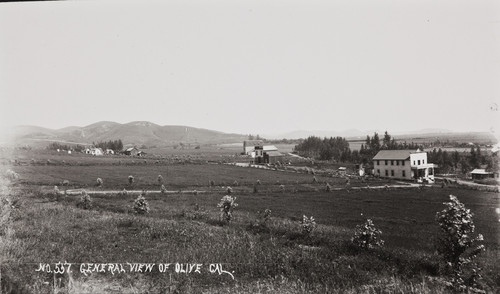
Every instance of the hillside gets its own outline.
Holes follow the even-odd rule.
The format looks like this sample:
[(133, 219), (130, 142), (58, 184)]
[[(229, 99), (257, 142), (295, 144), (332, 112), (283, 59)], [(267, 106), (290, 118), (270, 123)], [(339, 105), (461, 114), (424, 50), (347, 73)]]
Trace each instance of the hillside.
[(247, 136), (238, 134), (230, 134), (216, 131), (185, 126), (162, 126), (146, 121), (139, 121), (123, 124), (107, 121), (103, 121), (82, 127), (71, 126), (56, 130), (32, 126), (18, 126), (9, 132), (10, 142), (20, 145), (41, 146), (46, 145), (51, 142), (56, 142), (72, 144), (90, 144), (94, 142), (114, 140), (121, 139), (125, 145), (167, 146), (180, 143), (203, 144), (214, 144), (240, 142), (244, 140)]

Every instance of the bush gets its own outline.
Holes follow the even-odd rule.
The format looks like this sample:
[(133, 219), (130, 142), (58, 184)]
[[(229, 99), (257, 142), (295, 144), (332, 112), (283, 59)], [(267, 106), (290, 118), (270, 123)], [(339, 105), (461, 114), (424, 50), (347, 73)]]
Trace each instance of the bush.
[(167, 190), (166, 187), (162, 184), (160, 188), (161, 193), (164, 194), (168, 191)]
[(316, 224), (315, 220), (312, 215), (310, 218), (308, 218), (304, 215), (303, 214), (303, 218), (301, 222), (300, 222), (302, 230), (302, 234), (308, 236), (312, 233), (316, 226)]
[(363, 249), (372, 249), (384, 246), (384, 241), (379, 236), (383, 233), (378, 229), (376, 228), (371, 219), (367, 219), (365, 223), (361, 225), (357, 225), (355, 231), (354, 237), (350, 240), (354, 243), (353, 244)]
[(98, 187), (102, 187), (103, 185), (103, 180), (101, 178), (97, 178), (96, 183), (96, 184)]
[(65, 180), (62, 182), (62, 186), (69, 186), (70, 184), (69, 180)]
[(119, 195), (124, 196), (125, 196), (129, 193), (128, 192), (125, 188), (120, 192), (119, 191)]
[(330, 184), (328, 182), (326, 185), (326, 192), (331, 192), (332, 190), (332, 188)]
[(313, 183), (318, 183), (318, 181), (316, 177), (314, 175), (313, 177)]
[(442, 203), (447, 207), (436, 214), (436, 220), (439, 224), (441, 233), (436, 245), (438, 253), (442, 256), (451, 275), (451, 285), (455, 291), (461, 291), (468, 290), (477, 286), (477, 280), (481, 277), (479, 273), (480, 269), (477, 264), (473, 261), (479, 253), (485, 250), (484, 245), (477, 244), (484, 239), (480, 233), (477, 237), (474, 237), (475, 226), (473, 222), (473, 214), (454, 196), (450, 194), (450, 202)]
[(221, 214), (220, 219), (229, 222), (232, 220), (232, 211), (239, 205), (235, 202), (236, 198), (237, 197), (232, 197), (228, 195), (225, 195), (221, 200), (217, 207), (220, 208)]
[(146, 192), (147, 191), (143, 191), (137, 198), (138, 199), (135, 199), (133, 208), (135, 213), (140, 214), (142, 214), (149, 213), (149, 205), (146, 199), (145, 200)]
[(215, 185), (215, 181), (211, 180), (209, 182), (209, 186), (212, 187), (216, 186)]
[(226, 190), (226, 192), (228, 195), (232, 194), (232, 188), (228, 186)]
[(260, 180), (257, 180), (256, 183), (257, 185), (261, 185), (261, 184)]
[(11, 170), (7, 170), (5, 174), (5, 177), (10, 180), (17, 180), (19, 177), (19, 175), (15, 172)]
[(285, 187), (282, 183), (279, 187), (281, 192), (284, 193), (285, 193)]
[(239, 185), (238, 181), (235, 180), (233, 183), (233, 186), (238, 186)]
[(134, 181), (134, 177), (131, 175), (128, 177), (128, 181), (129, 185), (132, 185)]
[(163, 179), (162, 175), (158, 175), (158, 176), (157, 180), (160, 185), (164, 184), (163, 183)]
[(79, 201), (77, 205), (77, 207), (79, 207), (83, 209), (91, 209), (92, 207), (92, 202), (91, 198), (87, 193), (86, 191), (82, 191), (82, 194)]

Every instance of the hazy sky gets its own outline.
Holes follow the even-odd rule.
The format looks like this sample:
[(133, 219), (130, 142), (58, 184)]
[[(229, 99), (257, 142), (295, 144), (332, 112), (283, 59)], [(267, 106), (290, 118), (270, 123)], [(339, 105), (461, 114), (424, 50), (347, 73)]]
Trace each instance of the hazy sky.
[(426, 128), (445, 128), (458, 131), (489, 131), (492, 127), (500, 134), (500, 113), (490, 108), (500, 104), (500, 1), (371, 1), (312, 1), (238, 0), (184, 1), (89, 1), (0, 3), (0, 122), (4, 125), (30, 124), (53, 128), (75, 125), (82, 126), (103, 120), (125, 122), (146, 120), (162, 125), (186, 125), (229, 132), (266, 134), (302, 129), (316, 130), (379, 129), (394, 131), (408, 131)]

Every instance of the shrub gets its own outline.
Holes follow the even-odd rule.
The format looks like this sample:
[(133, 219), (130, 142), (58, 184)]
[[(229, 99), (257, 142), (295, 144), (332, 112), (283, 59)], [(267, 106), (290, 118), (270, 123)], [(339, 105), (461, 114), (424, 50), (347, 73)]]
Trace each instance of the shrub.
[(119, 195), (124, 196), (125, 196), (129, 193), (128, 192), (125, 188), (120, 192), (119, 191)]
[(332, 188), (329, 183), (326, 183), (326, 192), (331, 192), (332, 190)]
[(5, 174), (6, 178), (10, 180), (17, 180), (19, 177), (18, 173), (15, 172), (11, 170), (7, 170)]
[(162, 194), (165, 194), (167, 191), (166, 187), (162, 184), (160, 190)]
[(128, 177), (128, 181), (129, 185), (132, 185), (134, 181), (134, 177), (131, 175)]
[(282, 193), (285, 193), (285, 185), (281, 184), (279, 187)]
[(138, 199), (135, 199), (133, 208), (135, 213), (140, 214), (144, 214), (149, 212), (149, 205), (146, 199), (145, 200), (146, 192), (147, 191), (143, 191), (137, 198)]
[(376, 228), (371, 219), (367, 219), (365, 223), (361, 225), (357, 225), (355, 231), (354, 237), (350, 240), (354, 243), (353, 244), (363, 249), (372, 249), (384, 246), (384, 241), (379, 236), (383, 233), (378, 229)]
[(304, 215), (303, 214), (303, 218), (301, 222), (300, 222), (302, 230), (302, 233), (307, 236), (308, 236), (312, 233), (316, 226), (316, 224), (315, 220), (312, 215), (310, 218), (308, 218)]
[(232, 194), (232, 188), (228, 186), (226, 190), (226, 192), (228, 195)]
[(164, 184), (163, 183), (163, 179), (162, 175), (158, 175), (158, 176), (157, 180), (160, 185)]
[(261, 184), (260, 180), (257, 180), (256, 183), (257, 185), (261, 185)]
[(238, 186), (239, 185), (238, 181), (235, 180), (233, 183), (233, 186)]
[(318, 181), (316, 177), (314, 175), (313, 177), (313, 183), (318, 183)]
[(101, 178), (97, 178), (96, 183), (96, 184), (98, 187), (102, 187), (103, 185), (103, 180)]
[(69, 180), (65, 180), (62, 182), (62, 186), (69, 186), (70, 183)]
[(262, 225), (266, 225), (267, 223), (270, 219), (272, 211), (269, 209), (265, 209), (263, 212), (259, 211), (257, 213), (257, 219), (256, 223)]
[(61, 193), (57, 186), (54, 186), (54, 194), (56, 197), (60, 195), (61, 195)]
[(232, 197), (228, 195), (225, 195), (221, 200), (217, 207), (220, 208), (221, 214), (220, 218), (222, 219), (220, 220), (224, 220), (229, 223), (232, 219), (232, 211), (239, 205), (235, 202), (236, 198), (237, 197)]
[(451, 285), (455, 291), (459, 291), (468, 290), (477, 286), (477, 280), (481, 277), (479, 273), (480, 269), (474, 261), (478, 254), (485, 250), (484, 245), (478, 244), (484, 237), (480, 234), (474, 238), (475, 226), (473, 222), (473, 214), (459, 201), (457, 197), (450, 195), (450, 202), (442, 203), (447, 207), (436, 214), (436, 220), (439, 224), (441, 233), (436, 245), (437, 250), (446, 262), (447, 268), (451, 273)]
[(215, 185), (215, 181), (211, 180), (209, 182), (209, 186), (214, 187)]
[(91, 209), (92, 207), (92, 200), (90, 196), (88, 195), (86, 191), (82, 191), (82, 193), (79, 201), (77, 205), (77, 207), (79, 207), (83, 209)]

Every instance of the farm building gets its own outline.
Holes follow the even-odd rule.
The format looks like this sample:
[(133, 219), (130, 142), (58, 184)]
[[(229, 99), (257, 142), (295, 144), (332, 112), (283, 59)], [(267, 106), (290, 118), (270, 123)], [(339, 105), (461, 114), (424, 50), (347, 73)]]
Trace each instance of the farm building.
[(106, 149), (106, 154), (111, 154), (111, 155), (115, 154), (113, 150), (111, 149)]
[(131, 156), (137, 156), (139, 152), (139, 150), (138, 149), (134, 147), (130, 147), (123, 151), (123, 154)]
[(490, 178), (495, 178), (495, 173), (491, 172), (488, 172), (484, 169), (475, 169), (470, 173), (473, 180), (480, 180)]
[(434, 170), (438, 166), (427, 161), (427, 153), (419, 150), (415, 151), (407, 150), (380, 150), (373, 159), (374, 173), (377, 176), (389, 178), (410, 180), (412, 179), (432, 181), (434, 180)]
[(254, 150), (256, 146), (264, 146), (264, 142), (261, 140), (248, 140), (243, 142), (243, 154), (247, 155), (251, 155), (251, 154)]
[(266, 150), (264, 147), (266, 146), (255, 146), (255, 148), (253, 152), (252, 153), (253, 163), (258, 164), (264, 164), (269, 163), (273, 164), (278, 162), (282, 162), (284, 158), (283, 154), (276, 150)]
[(88, 154), (96, 156), (100, 156), (104, 155), (104, 153), (102, 149), (101, 148), (97, 148), (91, 147), (93, 148), (86, 148), (84, 152), (86, 153), (84, 154)]

